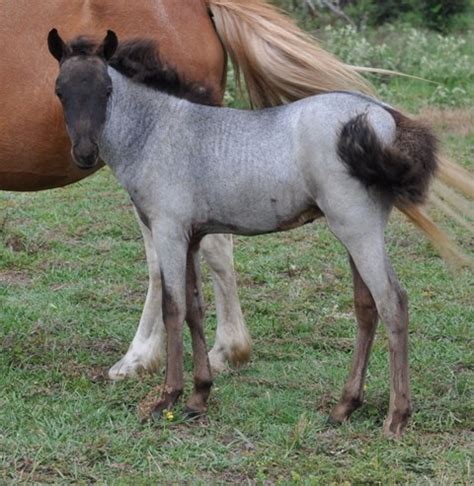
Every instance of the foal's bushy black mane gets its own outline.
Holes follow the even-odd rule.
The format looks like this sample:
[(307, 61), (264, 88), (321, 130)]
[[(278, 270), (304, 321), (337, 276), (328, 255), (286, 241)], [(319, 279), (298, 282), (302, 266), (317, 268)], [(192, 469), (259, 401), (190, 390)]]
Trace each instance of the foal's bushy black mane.
[[(205, 86), (187, 81), (174, 67), (166, 64), (160, 59), (158, 43), (151, 39), (137, 39), (120, 42), (115, 53), (108, 63), (112, 67), (135, 82), (143, 84), (151, 88), (200, 104), (210, 105), (214, 104), (211, 90)], [(81, 36), (74, 39), (68, 44), (69, 56), (86, 55), (95, 55), (99, 44), (90, 38)]]

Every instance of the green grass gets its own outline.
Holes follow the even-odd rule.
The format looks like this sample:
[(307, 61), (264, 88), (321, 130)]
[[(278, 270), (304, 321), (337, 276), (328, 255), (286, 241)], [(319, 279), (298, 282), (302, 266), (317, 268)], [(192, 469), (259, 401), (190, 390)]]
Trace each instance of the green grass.
[[(394, 266), (410, 297), (410, 344), (414, 414), (404, 438), (396, 442), (385, 439), (381, 430), (389, 399), (387, 340), (380, 325), (369, 368), (366, 401), (350, 422), (336, 429), (326, 424), (326, 417), (339, 397), (350, 363), (355, 327), (352, 311), (351, 280), (345, 253), (322, 222), (280, 235), (236, 239), (235, 258), (242, 306), (254, 343), (253, 359), (247, 367), (217, 376), (207, 417), (194, 425), (181, 422), (179, 405), (174, 423), (140, 424), (136, 407), (162, 379), (162, 374), (115, 384), (106, 381), (106, 371), (126, 350), (136, 328), (146, 292), (147, 275), (142, 242), (127, 196), (105, 168), (93, 177), (67, 188), (33, 194), (0, 193), (0, 483), (32, 482), (137, 484), (190, 482), (194, 483), (323, 484), (470, 484), (473, 420), (473, 275), (465, 271), (452, 276), (427, 241), (398, 215), (393, 216), (387, 232), (387, 244)], [(444, 147), (459, 162), (470, 167), (473, 136), (447, 133), (443, 137)], [(207, 341), (214, 342), (215, 312), (209, 279), (206, 273)], [(190, 342), (186, 335), (186, 381), (189, 394), (191, 382)], [(467, 252), (473, 247), (461, 230), (454, 233)], [(421, 107), (414, 101), (409, 109)]]

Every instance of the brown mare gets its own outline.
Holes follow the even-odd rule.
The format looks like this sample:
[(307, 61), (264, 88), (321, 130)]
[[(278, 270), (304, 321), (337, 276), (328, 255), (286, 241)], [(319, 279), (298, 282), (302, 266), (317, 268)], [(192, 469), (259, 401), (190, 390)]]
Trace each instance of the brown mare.
[[(218, 105), (222, 102), (226, 77), (226, 49), (243, 75), (254, 106), (272, 105), (333, 89), (371, 90), (353, 68), (347, 67), (307, 38), (291, 21), (262, 0), (114, 0), (54, 0), (47, 2), (33, 2), (26, 0), (1, 0), (0, 19), (0, 41), (5, 48), (0, 52), (0, 180), (0, 190), (33, 191), (64, 186), (88, 176), (92, 171), (80, 171), (71, 160), (69, 139), (66, 133), (61, 108), (52, 89), (58, 68), (47, 51), (44, 40), (52, 26), (56, 26), (67, 39), (79, 34), (102, 37), (106, 29), (114, 29), (123, 40), (135, 37), (148, 37), (158, 41), (161, 60), (171, 65), (188, 81), (202, 88), (207, 103)], [(210, 356), (214, 370), (222, 369), (228, 360), (234, 363), (244, 362), (249, 358), (250, 344), (239, 304), (233, 267), (231, 238), (211, 235), (203, 241), (203, 253), (210, 266), (215, 288), (218, 319), (217, 339)], [(161, 350), (156, 333), (163, 327), (155, 319), (155, 308), (159, 303), (159, 280), (151, 276), (147, 303), (136, 336), (126, 356), (109, 373), (115, 379), (136, 375), (142, 369), (151, 371), (157, 367)], [(147, 259), (154, 258), (147, 250)]]
[[(225, 83), (226, 52), (230, 57), (238, 74), (242, 74), (253, 106), (260, 107), (275, 105), (330, 90), (356, 90), (370, 93), (370, 87), (358, 74), (356, 68), (345, 65), (322, 49), (276, 9), (261, 0), (54, 0), (47, 1), (1, 0), (0, 17), (0, 107), (0, 190), (33, 191), (64, 186), (88, 176), (91, 172), (78, 170), (71, 161), (69, 139), (66, 133), (61, 106), (54, 94), (54, 81), (57, 75), (57, 65), (48, 52), (45, 40), (52, 26), (58, 28), (66, 40), (80, 33), (101, 38), (107, 29), (112, 29), (124, 40), (135, 37), (147, 37), (158, 40), (161, 60), (172, 66), (188, 81), (200, 87), (207, 96), (206, 102), (218, 105), (222, 102)], [(233, 270), (231, 240), (213, 235), (203, 241), (202, 250), (212, 270), (216, 293), (218, 324), (216, 344), (210, 354), (212, 367), (218, 371), (228, 360), (235, 363), (247, 361), (250, 350), (249, 340), (238, 301)], [(118, 378), (136, 375), (138, 371), (156, 369), (160, 353), (155, 341), (159, 324), (153, 320), (159, 300), (160, 285), (158, 277), (150, 275), (150, 288), (138, 331), (126, 356), (111, 369), (111, 377)], [(365, 370), (368, 344), (364, 338), (364, 324), (373, 317), (364, 315), (364, 286), (361, 282), (355, 295), (359, 327), (358, 349), (344, 396), (334, 415), (339, 421), (348, 417), (354, 408), (353, 391), (355, 377)], [(400, 209), (448, 256), (455, 256), (456, 251), (445, 237), (420, 209)], [(456, 166), (443, 163), (439, 173), (454, 186), (468, 190), (465, 174)], [(148, 261), (156, 257), (147, 250)]]

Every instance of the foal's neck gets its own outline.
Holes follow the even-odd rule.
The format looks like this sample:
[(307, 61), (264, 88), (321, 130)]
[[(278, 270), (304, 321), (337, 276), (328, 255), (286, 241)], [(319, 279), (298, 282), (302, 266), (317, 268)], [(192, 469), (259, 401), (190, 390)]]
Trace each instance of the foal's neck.
[(181, 101), (158, 91), (153, 91), (130, 80), (112, 68), (109, 68), (109, 73), (112, 79), (113, 89), (113, 94), (108, 104), (105, 127), (100, 140), (100, 156), (112, 169), (121, 182), (124, 183), (123, 177), (127, 170), (136, 170), (138, 165), (144, 158), (148, 137), (153, 133), (153, 138), (166, 133), (167, 122), (180, 111)]

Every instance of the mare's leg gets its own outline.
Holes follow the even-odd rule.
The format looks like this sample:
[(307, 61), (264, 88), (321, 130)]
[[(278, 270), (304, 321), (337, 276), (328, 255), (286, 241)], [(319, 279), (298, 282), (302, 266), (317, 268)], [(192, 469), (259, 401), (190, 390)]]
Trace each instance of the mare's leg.
[[(228, 235), (207, 235), (202, 242), (202, 252), (210, 268), (216, 297), (217, 323), (216, 342), (209, 354), (212, 370), (217, 373), (226, 368), (227, 359), (236, 366), (249, 360), (251, 350), (250, 339), (242, 314), (237, 293), (237, 286), (233, 267), (232, 244), (232, 237)], [(143, 236), (149, 271), (149, 286), (145, 304), (136, 334), (125, 356), (112, 367), (109, 372), (109, 377), (114, 380), (118, 380), (130, 377), (135, 377), (144, 371), (152, 372), (157, 370), (163, 357), (164, 339), (164, 328), (161, 309), (161, 284), (158, 264), (158, 260), (149, 229), (137, 217)]]
[(115, 381), (129, 377), (134, 377), (144, 371), (151, 372), (156, 371), (160, 364), (164, 346), (164, 327), (162, 315), (162, 306), (161, 295), (162, 291), (158, 258), (153, 242), (150, 230), (137, 218), (142, 232), (149, 272), (149, 285), (145, 303), (138, 328), (126, 355), (109, 370), (109, 377)]
[(356, 346), (354, 352), (351, 371), (344, 388), (341, 399), (331, 413), (331, 418), (337, 422), (342, 422), (350, 417), (353, 411), (362, 405), (364, 392), (363, 390), (368, 361), (377, 325), (378, 315), (375, 303), (369, 290), (362, 279), (351, 257), (350, 262), (353, 276), (354, 292), (354, 304), (358, 327)]
[(228, 235), (208, 235), (202, 240), (201, 249), (204, 257), (210, 268), (211, 272), (216, 300), (217, 324), (216, 341), (209, 355), (211, 366), (214, 372), (221, 372), (226, 366), (227, 359), (235, 365), (243, 364), (248, 361), (250, 357), (251, 347), (249, 334), (244, 322), (238, 297), (233, 262), (233, 252), (232, 237)]
[(199, 415), (207, 411), (207, 400), (209, 396), (212, 385), (212, 375), (207, 350), (203, 326), (204, 312), (201, 284), (198, 249), (196, 246), (189, 249), (187, 257), (186, 280), (186, 303), (187, 307), (186, 316), (186, 320), (190, 330), (192, 340), (193, 356), (193, 364), (194, 386), (193, 392), (186, 405), (186, 414), (191, 417)]
[[(411, 413), (411, 406), (408, 364), (408, 305), (406, 293), (401, 287), (385, 252), (383, 232), (389, 212), (389, 206), (369, 196), (358, 183), (346, 191), (345, 197), (337, 199), (338, 204), (328, 205), (322, 200), (321, 205), (332, 231), (347, 248), (363, 281), (369, 290), (375, 302), (377, 310), (387, 329), (390, 353), (390, 376), (391, 382), (389, 411), (384, 428), (385, 434), (389, 436), (400, 436), (404, 429)], [(333, 194), (337, 194), (337, 188)]]

